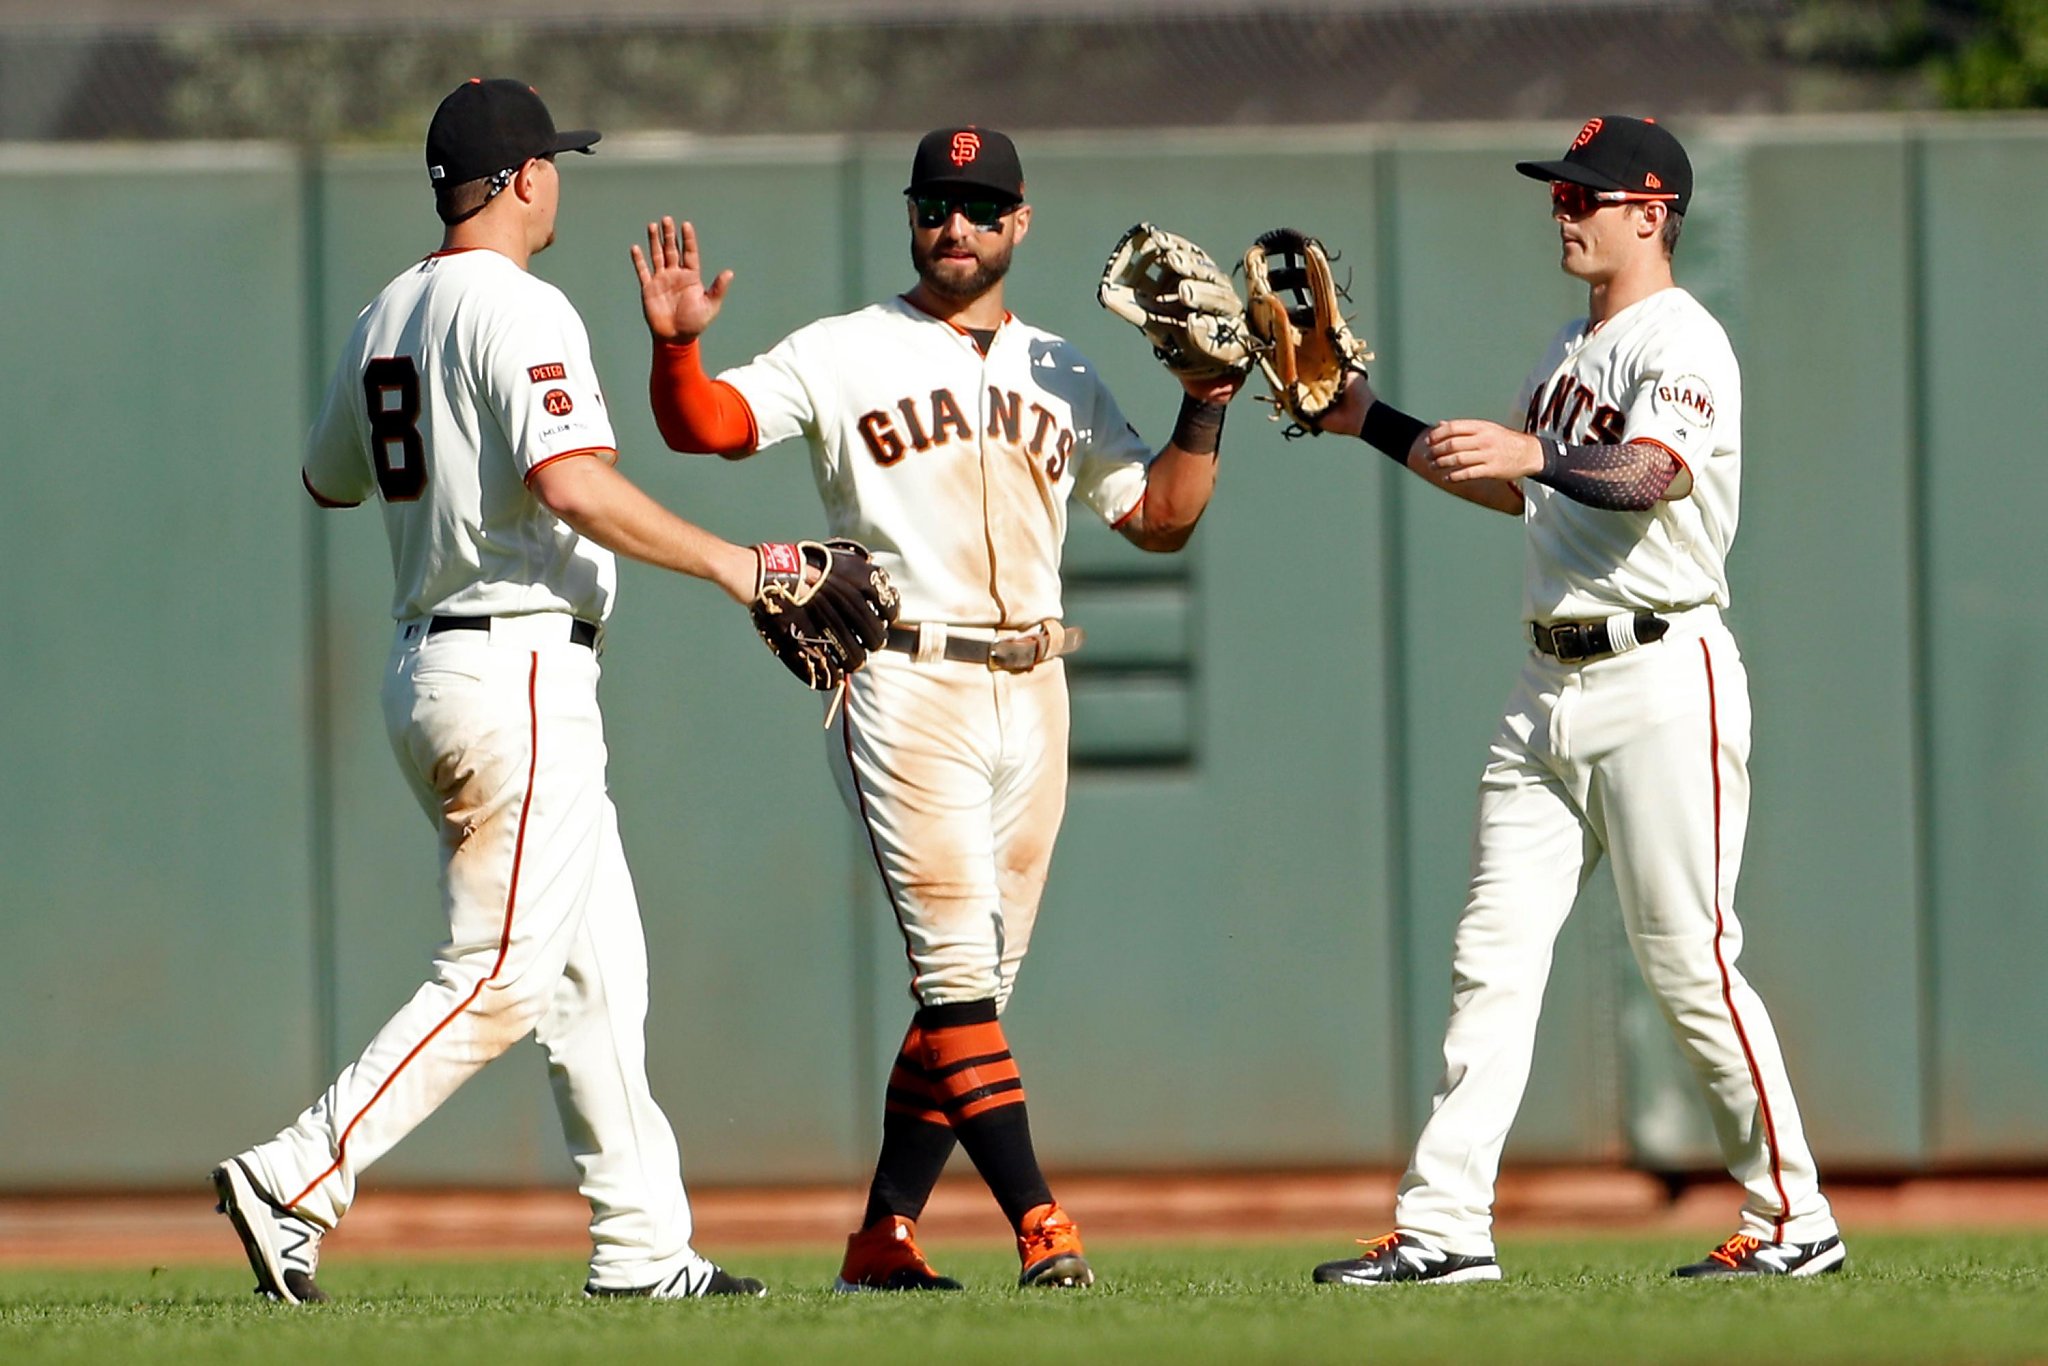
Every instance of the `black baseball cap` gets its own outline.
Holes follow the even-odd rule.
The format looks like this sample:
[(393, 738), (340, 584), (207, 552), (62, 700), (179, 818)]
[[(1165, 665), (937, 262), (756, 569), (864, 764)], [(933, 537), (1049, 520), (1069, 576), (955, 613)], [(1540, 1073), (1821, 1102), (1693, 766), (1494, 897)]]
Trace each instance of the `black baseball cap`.
[(1633, 194), (1670, 196), (1673, 213), (1685, 214), (1693, 191), (1693, 172), (1688, 158), (1677, 138), (1653, 120), (1610, 114), (1588, 119), (1561, 160), (1517, 162), (1516, 169), (1523, 175), (1546, 181), (1563, 181), (1602, 191), (1625, 191)]
[(446, 96), (435, 112), (427, 134), (426, 159), (429, 175), (437, 192), (521, 165), (529, 159), (570, 151), (589, 152), (602, 135), (593, 129), (558, 132), (544, 102), (530, 86), (515, 80), (473, 78)]
[(1012, 139), (999, 131), (972, 126), (936, 128), (920, 139), (905, 194), (962, 193), (984, 195), (1009, 206), (1022, 203), (1024, 181), (1019, 159)]

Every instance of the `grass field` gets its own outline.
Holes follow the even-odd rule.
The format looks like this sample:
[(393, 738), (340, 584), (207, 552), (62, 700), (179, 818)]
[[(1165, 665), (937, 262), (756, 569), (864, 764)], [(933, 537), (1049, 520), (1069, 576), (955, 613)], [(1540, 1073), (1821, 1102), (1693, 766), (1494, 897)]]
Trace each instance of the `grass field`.
[(367, 1363), (372, 1366), (641, 1361), (871, 1363), (1069, 1362), (1646, 1361), (2048, 1361), (2048, 1235), (1853, 1237), (1847, 1271), (1803, 1282), (1694, 1283), (1669, 1280), (1668, 1267), (1705, 1251), (1695, 1240), (1512, 1238), (1501, 1247), (1508, 1280), (1497, 1285), (1350, 1290), (1311, 1286), (1308, 1268), (1345, 1250), (1327, 1243), (1218, 1246), (1104, 1245), (1094, 1250), (1104, 1284), (1084, 1293), (1023, 1292), (1013, 1286), (1014, 1262), (998, 1250), (940, 1249), (942, 1267), (968, 1281), (968, 1291), (948, 1296), (834, 1296), (826, 1291), (836, 1260), (824, 1254), (734, 1255), (734, 1268), (769, 1280), (776, 1292), (765, 1302), (584, 1302), (572, 1261), (337, 1261), (321, 1275), (337, 1303), (293, 1310), (256, 1301), (245, 1269), (0, 1270), (0, 1362)]

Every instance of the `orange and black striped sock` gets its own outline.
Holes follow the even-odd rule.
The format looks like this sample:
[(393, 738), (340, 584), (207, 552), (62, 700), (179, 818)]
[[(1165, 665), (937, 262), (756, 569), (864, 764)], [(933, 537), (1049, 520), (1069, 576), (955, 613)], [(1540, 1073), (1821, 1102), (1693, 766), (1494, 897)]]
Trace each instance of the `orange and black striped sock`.
[(1029, 1209), (1051, 1202), (1051, 1194), (1039, 1167), (1032, 1142), (1022, 1080), (998, 1020), (994, 1000), (925, 1007), (916, 1016), (919, 1050), (930, 1092), (1013, 1227)]
[(919, 1217), (956, 1143), (954, 1132), (925, 1075), (919, 1024), (910, 1025), (890, 1076), (885, 1104), (882, 1143), (861, 1226), (866, 1227), (895, 1214), (914, 1220)]

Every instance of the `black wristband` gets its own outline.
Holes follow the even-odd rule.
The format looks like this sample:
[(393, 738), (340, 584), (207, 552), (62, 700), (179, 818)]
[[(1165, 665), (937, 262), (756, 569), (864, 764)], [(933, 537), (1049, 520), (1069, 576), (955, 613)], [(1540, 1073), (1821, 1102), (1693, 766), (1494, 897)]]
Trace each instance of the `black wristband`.
[(1208, 455), (1216, 453), (1228, 408), (1227, 403), (1201, 400), (1184, 393), (1176, 424), (1170, 439), (1171, 444), (1191, 454)]
[(1427, 431), (1428, 425), (1382, 401), (1376, 400), (1368, 410), (1362, 421), (1359, 438), (1391, 459), (1405, 467), (1416, 437)]

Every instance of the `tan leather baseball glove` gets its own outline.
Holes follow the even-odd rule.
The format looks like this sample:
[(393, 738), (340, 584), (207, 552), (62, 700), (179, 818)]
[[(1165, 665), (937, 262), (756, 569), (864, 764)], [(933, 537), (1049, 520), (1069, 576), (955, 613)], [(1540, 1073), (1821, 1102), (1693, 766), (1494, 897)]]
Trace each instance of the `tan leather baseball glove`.
[(1244, 306), (1232, 282), (1205, 250), (1191, 240), (1143, 221), (1124, 232), (1107, 260), (1098, 289), (1098, 301), (1108, 310), (1136, 326), (1152, 344), (1156, 356), (1173, 373), (1200, 381), (1247, 373), (1253, 361)]
[(1351, 331), (1339, 307), (1346, 297), (1332, 276), (1329, 254), (1317, 238), (1284, 227), (1262, 234), (1245, 253), (1246, 311), (1258, 361), (1269, 383), (1276, 412), (1288, 412), (1304, 431), (1318, 432), (1317, 422), (1340, 401), (1353, 373), (1362, 375), (1373, 354)]

